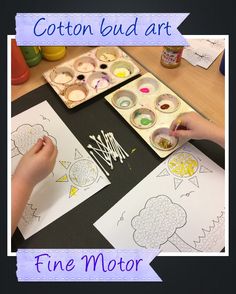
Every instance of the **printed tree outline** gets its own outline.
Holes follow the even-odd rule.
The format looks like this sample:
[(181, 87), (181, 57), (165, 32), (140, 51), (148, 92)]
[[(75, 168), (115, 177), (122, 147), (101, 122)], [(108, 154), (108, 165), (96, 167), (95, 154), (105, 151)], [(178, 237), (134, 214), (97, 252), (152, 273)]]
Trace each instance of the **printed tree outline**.
[(163, 245), (169, 241), (173, 245), (181, 252), (193, 252), (200, 251), (187, 243), (175, 232), (179, 229), (185, 226), (187, 222), (187, 214), (184, 208), (178, 204), (173, 202), (168, 196), (164, 195), (158, 195), (158, 196), (150, 198), (146, 201), (144, 208), (139, 211), (138, 215), (134, 216), (131, 221), (131, 225), (134, 230), (133, 235), (133, 239), (136, 244), (141, 247), (148, 248), (159, 248)]
[(28, 124), (21, 124), (16, 130), (11, 133), (11, 156), (12, 158), (19, 155), (23, 155), (36, 143), (38, 139), (44, 137), (42, 136), (46, 136), (50, 137), (54, 144), (57, 145), (57, 143), (56, 139), (52, 136), (45, 130), (43, 125), (39, 124), (32, 125)]

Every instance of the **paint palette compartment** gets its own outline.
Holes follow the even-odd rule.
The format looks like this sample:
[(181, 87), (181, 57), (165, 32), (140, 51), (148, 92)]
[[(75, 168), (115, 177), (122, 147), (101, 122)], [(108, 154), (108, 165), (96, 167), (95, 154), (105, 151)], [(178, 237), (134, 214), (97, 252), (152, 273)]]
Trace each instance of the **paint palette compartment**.
[(151, 142), (154, 147), (160, 150), (166, 151), (169, 150), (173, 149), (177, 144), (179, 139), (169, 135), (169, 128), (160, 128), (158, 129), (157, 129), (151, 134), (150, 139)]
[[(140, 73), (140, 70), (133, 60), (123, 51), (117, 47), (97, 47), (77, 57), (60, 64), (53, 68), (43, 73), (44, 78), (45, 78), (68, 108), (73, 108), (107, 90)], [(130, 101), (123, 101), (120, 106), (122, 109), (126, 103), (133, 105), (134, 101), (132, 97)], [(119, 105), (120, 101), (117, 101), (117, 105)]]
[(147, 143), (162, 159), (187, 142), (187, 139), (178, 139), (169, 135), (169, 129), (172, 122), (179, 114), (195, 110), (163, 83), (150, 73), (143, 74), (144, 75), (129, 83), (112, 93), (104, 97)]

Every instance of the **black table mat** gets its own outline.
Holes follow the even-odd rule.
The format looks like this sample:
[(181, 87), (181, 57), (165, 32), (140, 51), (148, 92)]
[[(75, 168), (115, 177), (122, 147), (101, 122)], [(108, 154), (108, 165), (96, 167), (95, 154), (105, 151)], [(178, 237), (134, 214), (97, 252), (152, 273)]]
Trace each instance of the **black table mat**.
[[(16, 251), (19, 248), (112, 248), (112, 246), (100, 233), (92, 224), (98, 219), (136, 185), (158, 165), (164, 160), (160, 158), (110, 105), (103, 97), (123, 85), (117, 86), (101, 94), (87, 102), (73, 109), (68, 109), (49, 85), (50, 84), (46, 84), (21, 97), (12, 103), (12, 117), (45, 100), (47, 100), (52, 107), (84, 147), (91, 143), (89, 136), (91, 134), (98, 135), (101, 130), (113, 132), (118, 141), (129, 154), (133, 148), (137, 149), (123, 163), (115, 162), (113, 171), (109, 170), (111, 184), (100, 191), (28, 239), (25, 241), (18, 228), (12, 238), (12, 251)], [(206, 140), (198, 141), (192, 141), (190, 142), (193, 144), (219, 165), (224, 168), (224, 150), (219, 146)]]

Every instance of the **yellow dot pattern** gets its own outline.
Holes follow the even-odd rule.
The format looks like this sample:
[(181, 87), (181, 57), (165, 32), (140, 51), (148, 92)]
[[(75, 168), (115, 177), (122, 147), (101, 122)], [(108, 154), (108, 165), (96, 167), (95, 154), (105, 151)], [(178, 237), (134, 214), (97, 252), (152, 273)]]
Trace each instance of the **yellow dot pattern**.
[(198, 161), (190, 154), (185, 152), (183, 153), (178, 153), (176, 154), (169, 160), (168, 165), (170, 172), (175, 175), (181, 177), (189, 177), (193, 175), (197, 171), (198, 165)]

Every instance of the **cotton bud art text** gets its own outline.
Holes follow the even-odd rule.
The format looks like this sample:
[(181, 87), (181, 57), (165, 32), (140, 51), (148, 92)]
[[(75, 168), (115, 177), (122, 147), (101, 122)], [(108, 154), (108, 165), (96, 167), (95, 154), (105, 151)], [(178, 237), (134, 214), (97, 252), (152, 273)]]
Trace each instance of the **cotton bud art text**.
[(90, 45), (94, 46), (128, 45), (186, 45), (187, 43), (180, 33), (177, 28), (179, 25), (188, 15), (187, 13), (147, 14), (142, 13), (138, 14), (104, 14), (75, 14), (59, 14), (55, 13), (49, 14), (43, 14), (17, 13), (16, 18), (16, 39), (18, 45)]

